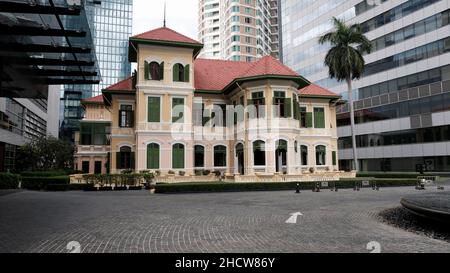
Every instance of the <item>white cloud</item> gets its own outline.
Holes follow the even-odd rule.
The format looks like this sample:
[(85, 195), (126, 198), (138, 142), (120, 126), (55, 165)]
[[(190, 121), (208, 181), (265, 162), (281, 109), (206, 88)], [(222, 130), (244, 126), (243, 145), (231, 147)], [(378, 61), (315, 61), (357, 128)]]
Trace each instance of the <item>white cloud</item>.
[[(197, 40), (198, 36), (197, 28), (198, 26), (198, 0), (166, 0), (167, 7), (166, 26), (187, 36)], [(157, 28), (162, 27), (163, 25), (164, 4), (165, 0), (134, 0), (133, 27), (133, 35), (145, 32)]]

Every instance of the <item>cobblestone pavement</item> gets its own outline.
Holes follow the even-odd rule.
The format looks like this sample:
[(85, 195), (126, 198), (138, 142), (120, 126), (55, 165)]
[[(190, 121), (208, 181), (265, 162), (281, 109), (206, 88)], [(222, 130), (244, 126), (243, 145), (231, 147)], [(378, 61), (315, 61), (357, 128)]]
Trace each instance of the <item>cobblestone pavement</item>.
[[(382, 252), (450, 252), (450, 243), (414, 234), (382, 223), (377, 219), (378, 211), (398, 206), (401, 197), (410, 194), (423, 194), (411, 188), (382, 188), (379, 192), (367, 189), (357, 192), (350, 190), (341, 190), (337, 193), (325, 190), (320, 193), (305, 191), (298, 195), (288, 191), (276, 192), (216, 193), (204, 194), (150, 195), (147, 191), (133, 192), (68, 192), (60, 193), (23, 191), (0, 196), (0, 252), (69, 252), (66, 248), (70, 241), (80, 242), (82, 252), (93, 253), (115, 252), (124, 253), (147, 252), (193, 252), (197, 253), (228, 252), (369, 252), (366, 248), (370, 241), (380, 242)], [(301, 212), (296, 224), (287, 224), (290, 213)]]

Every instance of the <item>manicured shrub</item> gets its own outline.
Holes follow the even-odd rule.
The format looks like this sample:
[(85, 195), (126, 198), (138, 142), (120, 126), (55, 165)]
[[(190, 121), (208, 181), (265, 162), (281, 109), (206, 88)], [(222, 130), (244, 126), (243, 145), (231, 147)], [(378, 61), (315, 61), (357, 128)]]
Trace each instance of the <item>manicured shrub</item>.
[(29, 171), (25, 172), (22, 172), (21, 175), (23, 177), (52, 177), (63, 176), (67, 175), (65, 171), (37, 171), (35, 172)]
[[(267, 191), (290, 190), (295, 190), (297, 183), (299, 184), (301, 190), (312, 190), (317, 182), (284, 182), (254, 183), (233, 183), (212, 182), (208, 183), (191, 183), (169, 184), (157, 184), (155, 193), (184, 193), (207, 192), (227, 192), (250, 191)], [(371, 181), (376, 182), (377, 186), (382, 187), (411, 186), (416, 186), (416, 179), (377, 179)], [(329, 186), (333, 186), (335, 182), (338, 188), (352, 188), (355, 186), (355, 182), (363, 181), (365, 179), (355, 179), (351, 180), (343, 180), (334, 182), (334, 181), (329, 182)]]
[(69, 176), (55, 176), (53, 177), (22, 177), (22, 188), (30, 190), (47, 190), (48, 186), (51, 185), (69, 185), (70, 181), (70, 180)]
[(357, 172), (357, 177), (365, 177), (384, 178), (416, 178), (421, 175), (420, 173), (406, 172), (359, 172), (358, 174)]
[(0, 189), (17, 189), (19, 185), (20, 176), (18, 175), (7, 173), (0, 173)]

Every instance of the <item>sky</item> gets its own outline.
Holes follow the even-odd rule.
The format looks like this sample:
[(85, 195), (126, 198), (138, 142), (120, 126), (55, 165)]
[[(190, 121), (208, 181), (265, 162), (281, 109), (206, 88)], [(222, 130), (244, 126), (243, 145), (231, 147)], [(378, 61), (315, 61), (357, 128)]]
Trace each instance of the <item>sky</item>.
[(198, 0), (134, 0), (133, 27), (133, 35), (139, 34), (163, 26), (164, 2), (168, 3), (167, 4), (166, 26), (196, 40), (198, 39), (197, 27), (198, 9)]

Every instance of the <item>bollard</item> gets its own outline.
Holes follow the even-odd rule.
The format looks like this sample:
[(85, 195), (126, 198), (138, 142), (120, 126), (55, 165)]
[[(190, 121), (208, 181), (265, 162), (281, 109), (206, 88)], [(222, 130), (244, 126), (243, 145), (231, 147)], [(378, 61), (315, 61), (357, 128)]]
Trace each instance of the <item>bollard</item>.
[(296, 194), (299, 194), (300, 192), (300, 186), (298, 182), (296, 185)]

